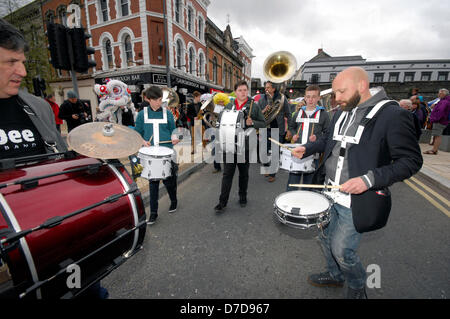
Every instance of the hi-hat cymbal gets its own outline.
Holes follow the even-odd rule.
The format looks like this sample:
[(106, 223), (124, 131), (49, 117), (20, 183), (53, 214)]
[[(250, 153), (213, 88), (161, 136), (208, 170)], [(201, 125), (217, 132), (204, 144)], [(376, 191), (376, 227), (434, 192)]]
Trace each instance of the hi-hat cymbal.
[(126, 157), (136, 153), (142, 146), (143, 140), (140, 134), (133, 130), (125, 126), (114, 123), (102, 122), (92, 122), (78, 126), (69, 133), (67, 138), (67, 142), (70, 147), (78, 153), (89, 157), (101, 159), (118, 159)]

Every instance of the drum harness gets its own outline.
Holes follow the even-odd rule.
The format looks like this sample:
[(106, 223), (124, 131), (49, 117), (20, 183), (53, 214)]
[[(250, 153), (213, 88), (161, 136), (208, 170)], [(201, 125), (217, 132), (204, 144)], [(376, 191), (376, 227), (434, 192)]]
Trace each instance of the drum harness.
[(55, 153), (58, 153), (57, 144), (54, 138), (51, 133), (47, 128), (47, 127), (43, 122), (37, 115), (33, 109), (28, 105), (23, 102), (20, 98), (17, 98), (17, 101), (27, 115), (28, 115), (38, 131), (40, 133), (46, 147), (47, 151)]
[(148, 114), (148, 107), (144, 107), (144, 123), (148, 124), (152, 124), (153, 128), (153, 138), (154, 144), (155, 146), (159, 146), (160, 139), (159, 128), (159, 124), (167, 124), (167, 109), (166, 107), (162, 107), (163, 118), (161, 119), (149, 119)]
[[(359, 144), (361, 137), (367, 124), (372, 121), (377, 113), (387, 104), (394, 100), (383, 100), (367, 111), (367, 115), (362, 120), (356, 131), (355, 136), (346, 136), (348, 130), (355, 121), (356, 113), (358, 107), (356, 107), (350, 112), (343, 112), (337, 121), (334, 126), (333, 139), (341, 143), (337, 166), (334, 180), (328, 179), (326, 183), (328, 185), (340, 185), (340, 180), (348, 144)], [(337, 189), (323, 192), (328, 196), (333, 199), (333, 201), (346, 207), (351, 209), (351, 195), (341, 192)], [(344, 130), (343, 124), (345, 123), (350, 114), (350, 118), (347, 125)], [(364, 175), (364, 178), (368, 181), (370, 186), (370, 182)]]
[[(316, 110), (313, 114), (312, 117), (309, 117), (306, 112), (302, 107), (299, 111), (298, 116), (297, 114), (296, 122), (299, 123), (299, 127), (297, 132), (299, 132), (300, 128), (302, 129), (301, 145), (303, 145), (307, 143), (310, 135), (309, 132), (310, 128), (310, 124), (314, 124), (312, 126), (312, 134), (314, 130), (314, 125), (315, 123), (319, 123), (320, 120), (321, 110), (316, 108)], [(319, 158), (319, 154), (317, 153), (313, 155), (314, 159), (318, 159)]]

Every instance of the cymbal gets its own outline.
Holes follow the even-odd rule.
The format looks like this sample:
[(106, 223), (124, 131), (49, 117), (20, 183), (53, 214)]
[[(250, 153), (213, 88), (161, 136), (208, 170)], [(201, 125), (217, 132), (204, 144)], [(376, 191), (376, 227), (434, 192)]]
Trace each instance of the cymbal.
[(67, 138), (67, 142), (70, 147), (77, 152), (88, 157), (103, 159), (118, 159), (127, 157), (138, 152), (143, 144), (143, 140), (140, 134), (133, 130), (125, 126), (114, 123), (104, 122), (92, 122), (78, 126), (69, 133)]

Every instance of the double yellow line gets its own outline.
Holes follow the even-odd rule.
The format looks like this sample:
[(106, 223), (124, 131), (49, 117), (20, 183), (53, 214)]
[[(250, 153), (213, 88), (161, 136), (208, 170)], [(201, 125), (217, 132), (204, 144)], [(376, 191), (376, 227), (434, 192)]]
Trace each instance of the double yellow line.
[[(433, 205), (442, 212), (450, 218), (450, 201), (445, 198), (433, 190), (429, 187), (425, 185), (414, 177), (412, 177), (408, 180), (404, 181), (407, 185), (413, 189), (429, 201)], [(441, 203), (436, 200), (437, 198)], [(442, 202), (445, 205), (441, 205)], [(431, 194), (432, 196), (428, 195)], [(434, 196), (435, 198), (431, 197)]]

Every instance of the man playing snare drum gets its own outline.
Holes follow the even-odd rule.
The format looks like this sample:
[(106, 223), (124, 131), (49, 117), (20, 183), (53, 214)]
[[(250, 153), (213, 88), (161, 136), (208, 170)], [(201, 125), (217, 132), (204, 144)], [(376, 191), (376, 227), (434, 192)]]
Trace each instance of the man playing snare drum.
[[(148, 102), (150, 106), (146, 107), (137, 114), (135, 130), (144, 138), (144, 146), (153, 146), (162, 142), (168, 142), (160, 145), (166, 147), (171, 148), (179, 142), (179, 139), (171, 133), (176, 129), (173, 113), (162, 107), (162, 102), (163, 92), (158, 86), (153, 86), (144, 91), (144, 100)], [(166, 187), (171, 203), (169, 213), (175, 212), (177, 208), (177, 177), (178, 165), (172, 161), (172, 172), (171, 176), (163, 180), (163, 183)], [(158, 216), (159, 180), (150, 180), (150, 215), (147, 223), (151, 225), (155, 223)]]
[[(226, 206), (228, 201), (231, 189), (233, 177), (237, 165), (239, 172), (239, 202), (241, 207), (245, 207), (247, 203), (247, 192), (249, 176), (249, 149), (250, 145), (246, 141), (245, 154), (245, 162), (239, 163), (237, 154), (233, 154), (231, 162), (229, 160), (225, 153), (223, 154), (225, 159), (223, 173), (221, 188), (221, 193), (219, 198), (219, 202), (215, 207), (215, 212), (222, 212)], [(248, 84), (244, 81), (239, 81), (235, 86), (236, 99), (228, 104), (225, 109), (241, 111), (245, 113), (245, 125), (244, 130), (251, 127), (257, 128), (261, 128), (265, 127), (265, 119), (260, 109), (252, 99), (248, 97)], [(256, 147), (256, 145), (252, 145), (251, 147)]]
[[(289, 131), (292, 135), (292, 143), (305, 144), (310, 141), (312, 142), (326, 133), (329, 126), (330, 120), (329, 116), (324, 107), (318, 105), (320, 98), (320, 88), (316, 85), (311, 85), (306, 88), (304, 100), (307, 104), (293, 114), (288, 123), (288, 127)], [(314, 173), (314, 170), (306, 172), (289, 172), (289, 176), (287, 186), (287, 192), (298, 189), (288, 185), (292, 184), (299, 184), (303, 177), (303, 184), (311, 184)], [(318, 161), (317, 154), (314, 154), (313, 167), (314, 168), (318, 166)]]
[(366, 272), (357, 254), (362, 233), (379, 229), (386, 225), (391, 206), (391, 198), (388, 186), (408, 178), (420, 170), (423, 162), (419, 146), (415, 136), (414, 124), (411, 113), (399, 107), (398, 103), (387, 98), (384, 88), (372, 96), (369, 87), (368, 73), (361, 68), (351, 67), (339, 73), (332, 83), (332, 89), (341, 108), (333, 117), (328, 134), (293, 150), (294, 156), (301, 158), (319, 152), (324, 152), (324, 161), (318, 171), (326, 184), (337, 186), (337, 190), (326, 192), (334, 201), (330, 213), (330, 221), (319, 237), (327, 265), (327, 272), (310, 275), (307, 281), (312, 285), (321, 287), (334, 286), (342, 287), (346, 280), (348, 285), (347, 298), (362, 299), (367, 297), (365, 292)]

